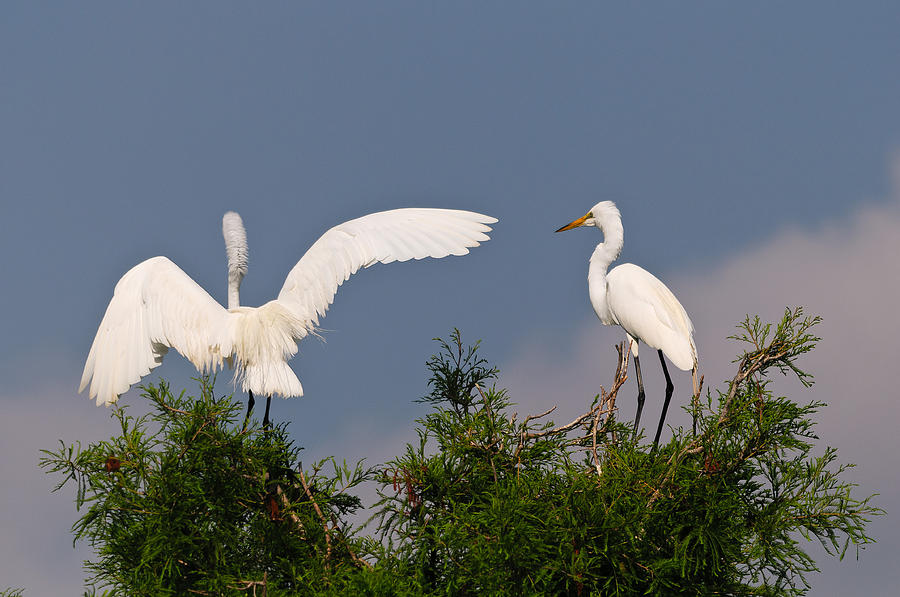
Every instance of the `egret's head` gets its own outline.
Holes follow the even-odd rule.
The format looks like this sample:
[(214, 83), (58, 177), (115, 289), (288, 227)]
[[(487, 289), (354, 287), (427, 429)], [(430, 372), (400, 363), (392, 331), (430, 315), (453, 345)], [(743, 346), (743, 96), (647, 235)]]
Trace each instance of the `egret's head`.
[(236, 212), (230, 211), (223, 215), (223, 236), (225, 241), (228, 263), (229, 275), (235, 278), (238, 284), (247, 272), (248, 266), (248, 247), (245, 229), (240, 216)]
[(617, 219), (621, 218), (619, 211), (613, 201), (603, 201), (598, 203), (585, 215), (556, 230), (556, 232), (564, 231), (583, 226), (590, 226), (599, 227), (602, 223), (607, 221), (611, 218)]

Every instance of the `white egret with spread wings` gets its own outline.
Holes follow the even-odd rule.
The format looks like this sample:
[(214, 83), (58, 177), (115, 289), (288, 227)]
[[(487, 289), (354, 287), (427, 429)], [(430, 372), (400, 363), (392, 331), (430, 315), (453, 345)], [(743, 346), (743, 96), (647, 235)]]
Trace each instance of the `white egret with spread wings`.
[(331, 228), (317, 240), (290, 271), (277, 298), (259, 307), (239, 306), (238, 289), (247, 267), (246, 241), (239, 217), (232, 229), (230, 241), (228, 218), (222, 222), (229, 256), (228, 307), (224, 308), (172, 261), (160, 255), (136, 265), (119, 280), (87, 357), (79, 392), (89, 386), (89, 396), (99, 405), (109, 405), (162, 362), (169, 349), (174, 348), (202, 372), (216, 371), (226, 361), (235, 367), (235, 379), (246, 392), (262, 395), (302, 396), (302, 385), (287, 361), (297, 353), (297, 343), (314, 330), (332, 302), (339, 286), (358, 270), (379, 263), (467, 254), (470, 249), (489, 239), (490, 225), (497, 219), (469, 211), (422, 208), (407, 208), (369, 214)]

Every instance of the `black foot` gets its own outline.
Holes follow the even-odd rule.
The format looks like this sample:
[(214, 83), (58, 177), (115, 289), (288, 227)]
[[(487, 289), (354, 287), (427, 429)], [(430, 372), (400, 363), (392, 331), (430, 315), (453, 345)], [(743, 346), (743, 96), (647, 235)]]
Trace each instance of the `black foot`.
[(268, 396), (267, 399), (265, 411), (263, 421), (263, 430), (267, 430), (271, 427), (271, 423), (269, 417), (271, 401), (271, 396)]
[(255, 404), (255, 400), (252, 391), (248, 391), (248, 398), (247, 409), (244, 421), (243, 428), (246, 429), (249, 421), (252, 410)]

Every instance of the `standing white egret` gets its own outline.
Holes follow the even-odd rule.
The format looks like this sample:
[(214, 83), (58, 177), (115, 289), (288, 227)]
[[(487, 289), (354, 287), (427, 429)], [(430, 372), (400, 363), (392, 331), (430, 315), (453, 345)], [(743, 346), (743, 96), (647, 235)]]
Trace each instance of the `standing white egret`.
[[(246, 232), (241, 217), (236, 212), (230, 211), (223, 215), (222, 227), (226, 250), (228, 274), (228, 291), (227, 302), (229, 310), (237, 309), (240, 305), (239, 291), (241, 283), (248, 270), (249, 254)], [(248, 401), (245, 422), (245, 426), (256, 403), (252, 391), (248, 391)], [(271, 399), (268, 395), (263, 420), (263, 427), (268, 429)]]
[[(79, 391), (90, 385), (89, 395), (99, 405), (109, 405), (158, 365), (171, 347), (177, 350), (201, 372), (216, 371), (227, 359), (235, 368), (235, 383), (240, 379), (243, 390), (261, 395), (302, 396), (302, 386), (287, 362), (297, 351), (297, 342), (315, 330), (341, 284), (360, 269), (378, 263), (467, 254), (468, 249), (488, 240), (489, 225), (497, 219), (473, 212), (443, 209), (409, 208), (371, 214), (336, 226), (321, 236), (291, 270), (277, 298), (257, 308), (239, 306), (238, 288), (247, 264), (246, 239), (229, 247), (229, 309), (224, 308), (168, 258), (160, 256), (146, 260), (131, 269), (119, 280), (88, 355)], [(228, 247), (228, 222), (222, 224)], [(243, 235), (243, 225), (239, 225), (235, 234)]]
[(654, 448), (658, 443), (674, 387), (667, 369), (663, 353), (681, 370), (691, 370), (695, 394), (697, 386), (697, 352), (693, 337), (693, 326), (684, 308), (670, 290), (651, 273), (638, 266), (628, 263), (619, 265), (607, 273), (610, 263), (617, 259), (623, 246), (623, 229), (620, 212), (612, 201), (604, 201), (597, 204), (584, 216), (560, 228), (556, 232), (568, 230), (582, 226), (596, 226), (603, 233), (604, 241), (598, 244), (590, 259), (588, 278), (590, 299), (596, 314), (604, 325), (618, 325), (626, 331), (634, 358), (638, 390), (638, 402), (634, 425), (634, 433), (638, 429), (644, 401), (644, 391), (638, 353), (638, 342), (642, 341), (657, 350), (667, 384), (664, 404), (654, 442)]

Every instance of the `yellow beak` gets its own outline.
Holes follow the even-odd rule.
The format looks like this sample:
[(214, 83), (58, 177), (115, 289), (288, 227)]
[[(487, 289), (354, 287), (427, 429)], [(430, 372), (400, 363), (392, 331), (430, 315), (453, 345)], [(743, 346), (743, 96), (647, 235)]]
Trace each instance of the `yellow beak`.
[(586, 220), (592, 216), (591, 212), (588, 212), (587, 214), (558, 229), (554, 232), (566, 231), (583, 225)]

